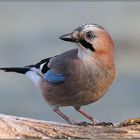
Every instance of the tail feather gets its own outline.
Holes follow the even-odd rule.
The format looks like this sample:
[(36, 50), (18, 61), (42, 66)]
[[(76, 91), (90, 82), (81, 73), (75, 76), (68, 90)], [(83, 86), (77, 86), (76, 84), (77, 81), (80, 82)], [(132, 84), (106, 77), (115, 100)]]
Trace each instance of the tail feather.
[(22, 74), (24, 74), (30, 70), (30, 68), (22, 67), (24, 68), (18, 67), (8, 67), (6, 68), (0, 68), (0, 70), (4, 70), (6, 72), (14, 72)]

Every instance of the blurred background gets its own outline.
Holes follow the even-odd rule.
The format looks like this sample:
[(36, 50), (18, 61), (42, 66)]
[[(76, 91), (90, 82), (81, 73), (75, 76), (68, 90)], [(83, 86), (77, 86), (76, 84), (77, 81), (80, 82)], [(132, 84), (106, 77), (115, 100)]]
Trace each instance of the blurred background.
[[(106, 95), (100, 100), (95, 103), (82, 107), (99, 121), (108, 121), (117, 122), (132, 117), (140, 117), (140, 14), (140, 2), (64, 2), (0, 2), (0, 67), (13, 66), (23, 66), (36, 63), (37, 62), (44, 58), (56, 55), (70, 49), (74, 48), (73, 44), (72, 44), (59, 40), (60, 35), (71, 32), (78, 26), (87, 23), (96, 23), (101, 25), (109, 31), (112, 36), (116, 47), (115, 51), (115, 55), (117, 71), (117, 78), (113, 85)], [(64, 122), (59, 116), (54, 113), (42, 97), (39, 91), (30, 80), (23, 76), (13, 73), (5, 73), (0, 70), (0, 113), (45, 120), (52, 121)], [(62, 108), (62, 110), (74, 120), (83, 121), (87, 121), (71, 107)]]

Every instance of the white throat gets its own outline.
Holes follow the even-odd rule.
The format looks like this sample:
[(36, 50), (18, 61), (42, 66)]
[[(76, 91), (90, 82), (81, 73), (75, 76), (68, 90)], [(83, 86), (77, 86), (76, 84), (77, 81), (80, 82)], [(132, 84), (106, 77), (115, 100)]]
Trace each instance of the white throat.
[(86, 69), (87, 69), (87, 71), (91, 70), (97, 72), (101, 71), (100, 70), (100, 61), (99, 63), (98, 59), (95, 58), (93, 54), (93, 52), (90, 52), (92, 51), (86, 49), (82, 47), (78, 47), (78, 58), (82, 60), (83, 64), (84, 64)]
[(82, 47), (78, 47), (78, 56), (81, 60), (86, 61), (91, 61), (93, 57), (92, 55), (94, 54), (88, 49)]

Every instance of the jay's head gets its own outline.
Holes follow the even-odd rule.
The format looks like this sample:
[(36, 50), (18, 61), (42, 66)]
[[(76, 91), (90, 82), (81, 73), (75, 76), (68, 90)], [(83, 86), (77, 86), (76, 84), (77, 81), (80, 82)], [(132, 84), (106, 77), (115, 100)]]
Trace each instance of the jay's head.
[(111, 37), (107, 31), (104, 28), (97, 24), (85, 24), (85, 25), (77, 27), (74, 31), (68, 34), (67, 34), (60, 36), (60, 39), (66, 41), (72, 42), (77, 44), (79, 49), (86, 53), (97, 58), (103, 62), (104, 64), (109, 66), (110, 65), (112, 66), (114, 60), (113, 56), (114, 58), (113, 50), (114, 52), (114, 46), (113, 41)]
[(67, 34), (60, 36), (60, 40), (61, 38), (62, 40), (76, 43), (83, 51), (92, 51), (90, 52), (100, 54), (104, 53), (107, 53), (114, 50), (113, 49), (114, 47), (113, 42), (111, 37), (105, 29), (99, 25), (95, 24), (85, 24), (85, 25), (77, 27), (72, 33)]

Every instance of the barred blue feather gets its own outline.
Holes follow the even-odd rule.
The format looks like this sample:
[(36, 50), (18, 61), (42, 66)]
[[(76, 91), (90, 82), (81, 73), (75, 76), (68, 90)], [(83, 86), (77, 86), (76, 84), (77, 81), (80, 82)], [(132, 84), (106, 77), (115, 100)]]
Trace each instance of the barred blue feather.
[(50, 83), (54, 84), (58, 84), (64, 82), (65, 81), (65, 77), (64, 74), (58, 74), (53, 71), (51, 69), (47, 71), (43, 76), (44, 79)]

